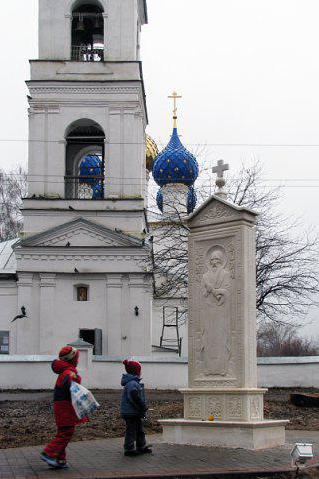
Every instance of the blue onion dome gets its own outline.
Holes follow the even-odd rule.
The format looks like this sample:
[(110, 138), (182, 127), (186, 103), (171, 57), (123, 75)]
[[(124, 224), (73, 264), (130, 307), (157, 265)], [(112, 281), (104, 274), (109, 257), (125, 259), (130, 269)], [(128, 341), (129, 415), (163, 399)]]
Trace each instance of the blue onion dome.
[(197, 196), (196, 192), (193, 187), (190, 187), (189, 190), (187, 198), (187, 210), (188, 214), (191, 214), (194, 210), (196, 206), (197, 202)]
[(157, 204), (158, 207), (161, 212), (163, 212), (163, 194), (162, 189), (160, 189), (157, 194), (156, 200)]
[(194, 155), (189, 152), (183, 145), (180, 140), (176, 127), (174, 127), (170, 141), (166, 147), (157, 157), (153, 166), (153, 175), (154, 179), (159, 186), (163, 186), (168, 184), (179, 183), (189, 186), (193, 185), (197, 178), (199, 173), (198, 163)]
[(96, 155), (87, 155), (82, 161), (80, 165), (80, 172), (79, 176), (85, 178), (80, 178), (79, 182), (82, 184), (94, 185), (98, 184), (100, 180), (97, 178), (89, 178), (92, 177), (102, 176), (102, 165), (101, 158)]

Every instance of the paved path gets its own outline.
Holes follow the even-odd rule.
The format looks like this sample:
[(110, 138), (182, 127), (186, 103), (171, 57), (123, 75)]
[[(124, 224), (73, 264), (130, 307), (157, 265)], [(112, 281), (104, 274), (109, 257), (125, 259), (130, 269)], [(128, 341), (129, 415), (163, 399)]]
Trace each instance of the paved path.
[(131, 458), (122, 457), (122, 440), (112, 439), (79, 442), (71, 444), (69, 448), (69, 469), (56, 471), (50, 469), (39, 458), (40, 447), (27, 447), (16, 449), (0, 450), (0, 479), (54, 479), (58, 478), (77, 479), (135, 478), (196, 477), (216, 477), (220, 474), (237, 473), (243, 473), (243, 477), (247, 478), (250, 472), (259, 472), (259, 478), (262, 473), (290, 471), (290, 450), (293, 443), (301, 441), (313, 442), (316, 457), (312, 463), (319, 463), (319, 435), (317, 431), (287, 431), (287, 443), (284, 447), (265, 451), (254, 452), (237, 449), (211, 449), (189, 446), (172, 446), (160, 444), (160, 436), (152, 436), (154, 454)]

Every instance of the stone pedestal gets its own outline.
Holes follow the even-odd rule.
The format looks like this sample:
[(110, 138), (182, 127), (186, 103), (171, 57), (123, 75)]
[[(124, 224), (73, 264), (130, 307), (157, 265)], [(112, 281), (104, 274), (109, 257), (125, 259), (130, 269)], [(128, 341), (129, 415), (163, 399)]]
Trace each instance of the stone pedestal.
[(171, 444), (179, 444), (209, 447), (242, 448), (252, 450), (271, 448), (283, 445), (285, 442), (285, 426), (288, 421), (278, 421), (274, 420), (266, 421), (237, 422), (235, 421), (201, 421), (182, 419), (166, 420), (161, 421), (163, 428), (163, 442)]
[(266, 390), (257, 388), (256, 327), (256, 282), (255, 225), (256, 213), (245, 208), (240, 208), (214, 195), (189, 218), (190, 233), (189, 238), (189, 388), (182, 391), (184, 398), (184, 420), (161, 420), (164, 429), (163, 437), (165, 442), (206, 446), (239, 447), (250, 449), (258, 449), (283, 445), (285, 441), (285, 426), (288, 421), (265, 421), (263, 413), (263, 396)]
[(207, 420), (211, 417), (219, 421), (260, 421), (264, 419), (263, 412), (263, 396), (266, 391), (265, 389), (243, 389), (237, 388), (232, 389), (228, 388), (218, 389), (199, 389), (193, 388), (180, 391), (184, 394), (184, 417), (188, 419), (197, 420)]

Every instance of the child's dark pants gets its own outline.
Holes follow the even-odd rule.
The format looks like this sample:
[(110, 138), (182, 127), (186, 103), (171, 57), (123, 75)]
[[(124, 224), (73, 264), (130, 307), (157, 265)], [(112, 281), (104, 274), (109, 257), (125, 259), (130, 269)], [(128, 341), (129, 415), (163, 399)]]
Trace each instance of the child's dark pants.
[(146, 442), (142, 418), (139, 416), (124, 416), (123, 418), (126, 423), (126, 430), (124, 446), (125, 451), (130, 451), (135, 449), (135, 441), (136, 443), (136, 450), (142, 450), (146, 446)]

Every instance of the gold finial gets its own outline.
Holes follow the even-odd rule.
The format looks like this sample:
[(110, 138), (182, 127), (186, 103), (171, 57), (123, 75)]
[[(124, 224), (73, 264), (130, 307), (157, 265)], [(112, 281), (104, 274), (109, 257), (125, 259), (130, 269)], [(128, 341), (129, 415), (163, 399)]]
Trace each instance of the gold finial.
[(168, 98), (171, 99), (173, 99), (174, 103), (173, 116), (174, 124), (174, 128), (177, 128), (177, 100), (182, 98), (182, 96), (177, 94), (178, 93), (174, 91)]

